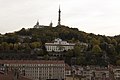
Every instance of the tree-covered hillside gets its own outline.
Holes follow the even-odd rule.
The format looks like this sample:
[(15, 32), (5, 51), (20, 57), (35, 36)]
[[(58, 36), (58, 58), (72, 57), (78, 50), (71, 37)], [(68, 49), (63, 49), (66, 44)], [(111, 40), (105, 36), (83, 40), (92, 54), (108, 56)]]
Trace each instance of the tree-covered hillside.
[[(0, 59), (36, 59), (37, 56), (49, 57), (48, 53), (46, 51), (44, 44), (47, 42), (51, 42), (56, 38), (60, 38), (69, 42), (76, 43), (77, 43), (74, 50), (70, 50), (67, 52), (66, 53), (64, 58), (68, 64), (70, 59), (75, 58), (76, 64), (89, 65), (108, 65), (106, 64), (120, 65), (120, 36), (116, 36), (112, 37), (101, 35), (97, 35), (90, 33), (86, 33), (82, 31), (80, 31), (76, 28), (70, 28), (66, 26), (62, 26), (60, 27), (53, 27), (37, 28), (33, 28), (27, 29), (23, 28), (19, 31), (17, 31), (13, 33), (7, 33), (3, 35), (0, 35)], [(89, 47), (85, 47), (81, 52), (81, 48), (83, 48), (78, 44), (82, 42), (87, 43)]]

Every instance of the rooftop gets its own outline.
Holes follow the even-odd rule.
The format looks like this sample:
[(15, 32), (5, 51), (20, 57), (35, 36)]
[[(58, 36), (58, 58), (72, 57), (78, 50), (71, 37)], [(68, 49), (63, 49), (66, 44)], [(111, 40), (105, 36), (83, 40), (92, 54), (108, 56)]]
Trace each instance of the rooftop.
[(64, 64), (64, 61), (62, 60), (0, 60), (0, 64)]
[(61, 40), (63, 39), (58, 38), (56, 39), (55, 39), (53, 43), (44, 43), (47, 45), (73, 45), (74, 47), (75, 43), (69, 43), (66, 41)]

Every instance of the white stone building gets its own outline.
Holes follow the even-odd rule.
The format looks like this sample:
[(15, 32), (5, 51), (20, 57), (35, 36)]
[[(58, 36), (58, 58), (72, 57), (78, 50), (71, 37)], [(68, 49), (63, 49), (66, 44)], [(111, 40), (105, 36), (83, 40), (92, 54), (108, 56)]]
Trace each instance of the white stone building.
[(5, 70), (6, 68), (11, 69), (18, 69), (20, 74), (22, 74), (22, 75), (34, 80), (47, 80), (51, 79), (60, 80), (64, 80), (65, 78), (65, 65), (64, 61), (53, 61), (47, 60), (49, 61), (43, 60), (39, 60), (41, 61), (35, 60), (1, 60), (0, 63), (0, 70)]
[(60, 52), (67, 51), (73, 49), (74, 49), (75, 43), (69, 43), (66, 41), (61, 41), (63, 40), (58, 38), (56, 39), (55, 39), (53, 43), (45, 43), (46, 50), (49, 52)]

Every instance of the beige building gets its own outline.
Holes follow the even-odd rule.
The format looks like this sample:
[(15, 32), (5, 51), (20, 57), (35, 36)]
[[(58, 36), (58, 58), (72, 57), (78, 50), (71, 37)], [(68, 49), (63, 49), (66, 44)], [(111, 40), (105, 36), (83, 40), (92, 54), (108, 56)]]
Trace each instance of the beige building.
[[(109, 77), (110, 77), (109, 74), (109, 69), (105, 67), (101, 68), (103, 67), (89, 66), (84, 67), (86, 66), (82, 67), (83, 66), (72, 66), (72, 71), (74, 71), (74, 75), (75, 75), (79, 78), (81, 78), (81, 80), (110, 80)], [(73, 74), (72, 73), (72, 75), (73, 75)]]
[(67, 64), (65, 64), (65, 76), (69, 76), (73, 74), (70, 74), (73, 72), (71, 70), (73, 69)]
[(120, 80), (120, 66), (117, 66), (113, 68), (114, 77), (116, 80)]
[[(10, 70), (7, 71), (3, 72), (5, 71), (0, 71), (0, 80), (33, 80), (31, 79), (30, 79), (24, 76), (17, 74), (17, 71), (15, 70), (11, 70), (9, 71)], [(15, 73), (16, 73), (16, 74), (15, 75)]]
[(53, 43), (45, 43), (46, 50), (49, 52), (60, 52), (67, 51), (73, 49), (74, 49), (75, 43), (69, 43), (66, 41), (62, 41), (62, 39), (58, 38), (56, 39), (55, 39)]
[(0, 70), (5, 70), (5, 68), (12, 69), (16, 69), (20, 71), (18, 72), (22, 75), (34, 80), (48, 80), (52, 79), (59, 80), (64, 80), (65, 78), (65, 65), (64, 61), (53, 61), (47, 60), (49, 61), (43, 60), (39, 60), (41, 61), (35, 60), (1, 60), (0, 63)]

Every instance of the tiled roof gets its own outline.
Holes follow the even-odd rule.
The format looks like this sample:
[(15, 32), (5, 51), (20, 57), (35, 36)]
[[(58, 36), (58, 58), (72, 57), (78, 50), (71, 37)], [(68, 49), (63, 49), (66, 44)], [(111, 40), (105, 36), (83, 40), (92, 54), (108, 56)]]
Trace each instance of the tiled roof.
[(65, 70), (71, 70), (71, 67), (67, 64), (65, 64)]
[(94, 69), (97, 71), (109, 71), (109, 69)]
[(94, 80), (111, 80), (113, 79), (107, 78), (97, 78)]
[(59, 61), (61, 60), (0, 60), (0, 64), (64, 64), (64, 61), (63, 60)]

